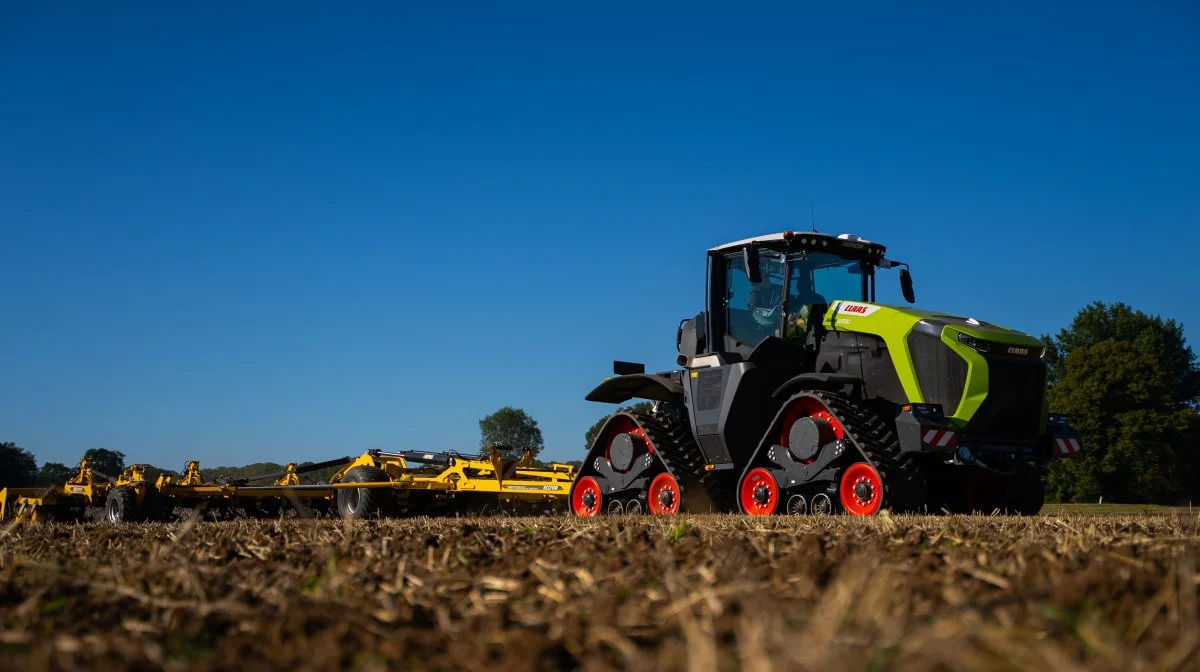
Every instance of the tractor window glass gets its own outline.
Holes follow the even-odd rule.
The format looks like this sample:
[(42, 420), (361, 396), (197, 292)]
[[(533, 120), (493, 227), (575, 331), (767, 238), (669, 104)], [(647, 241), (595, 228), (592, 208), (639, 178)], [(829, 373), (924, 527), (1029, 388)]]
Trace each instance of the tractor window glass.
[(862, 289), (862, 273), (858, 261), (820, 252), (791, 255), (788, 260), (790, 266), (787, 305), (787, 334), (789, 338), (801, 337), (806, 334), (814, 321), (820, 319), (826, 307), (834, 300), (865, 300)]
[(741, 254), (726, 257), (726, 333), (744, 344), (756, 345), (768, 336), (779, 335), (783, 300), (782, 258), (776, 258), (767, 251), (760, 252), (762, 283), (755, 284), (750, 283)]

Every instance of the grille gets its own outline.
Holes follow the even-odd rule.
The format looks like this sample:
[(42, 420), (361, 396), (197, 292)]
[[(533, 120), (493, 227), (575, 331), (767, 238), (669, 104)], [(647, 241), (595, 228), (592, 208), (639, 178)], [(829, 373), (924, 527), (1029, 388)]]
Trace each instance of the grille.
[(914, 364), (916, 376), (925, 402), (940, 404), (945, 415), (954, 415), (965, 390), (968, 370), (967, 362), (947, 346), (936, 336), (914, 331), (909, 335), (908, 344)]
[(989, 390), (983, 403), (967, 426), (964, 438), (985, 443), (991, 441), (1005, 443), (1017, 442), (1024, 443), (1035, 438), (1041, 421), (1042, 405), (1046, 379), (1046, 367), (1043, 361), (985, 355), (988, 364)]

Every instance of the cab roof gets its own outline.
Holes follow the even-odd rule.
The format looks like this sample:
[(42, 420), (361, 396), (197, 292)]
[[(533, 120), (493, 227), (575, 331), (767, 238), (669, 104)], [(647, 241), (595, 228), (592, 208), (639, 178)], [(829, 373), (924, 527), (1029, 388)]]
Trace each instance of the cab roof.
[(755, 243), (764, 248), (782, 250), (789, 248), (794, 249), (825, 250), (846, 255), (881, 258), (886, 250), (886, 246), (865, 239), (857, 235), (845, 233), (836, 235), (816, 232), (801, 232), (786, 231), (777, 233), (767, 234), (723, 244), (709, 249), (711, 253), (734, 252)]

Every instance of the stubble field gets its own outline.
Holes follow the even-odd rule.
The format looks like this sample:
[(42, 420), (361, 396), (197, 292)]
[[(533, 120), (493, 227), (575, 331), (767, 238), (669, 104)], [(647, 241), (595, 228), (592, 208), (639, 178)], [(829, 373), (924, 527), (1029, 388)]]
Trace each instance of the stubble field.
[(1182, 512), (1145, 515), (1058, 515), (1023, 519), (1003, 517), (754, 518), (700, 515), (669, 520), (633, 516), (582, 522), (565, 517), (388, 520), (351, 523), (307, 520), (129, 525), (59, 524), (11, 527), (0, 535), (0, 670), (87, 669), (617, 669), (976, 670), (1200, 670), (1200, 576), (1195, 557), (1198, 516)]

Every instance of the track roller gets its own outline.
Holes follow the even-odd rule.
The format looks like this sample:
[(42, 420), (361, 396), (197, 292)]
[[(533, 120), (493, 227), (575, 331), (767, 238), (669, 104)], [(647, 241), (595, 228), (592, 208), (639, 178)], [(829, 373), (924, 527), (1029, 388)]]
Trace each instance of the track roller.
[(799, 494), (793, 494), (788, 499), (785, 510), (788, 515), (803, 515), (807, 513), (807, 502), (804, 496)]

